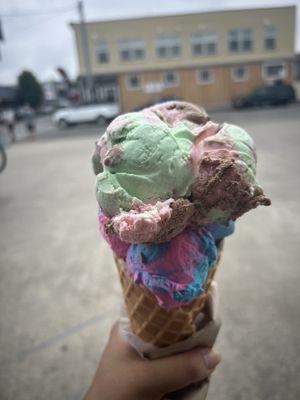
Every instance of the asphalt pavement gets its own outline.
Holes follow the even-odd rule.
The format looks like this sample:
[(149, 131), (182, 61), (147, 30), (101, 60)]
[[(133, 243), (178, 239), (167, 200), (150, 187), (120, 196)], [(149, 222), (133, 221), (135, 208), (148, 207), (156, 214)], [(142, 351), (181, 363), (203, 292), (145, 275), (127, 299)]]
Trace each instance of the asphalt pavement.
[[(0, 399), (7, 400), (79, 400), (90, 383), (112, 323), (118, 316), (121, 299), (119, 284), (110, 251), (98, 232), (97, 221), (97, 205), (94, 194), (94, 180), (90, 160), (95, 138), (103, 132), (103, 128), (89, 125), (58, 131), (46, 117), (37, 122), (37, 140), (26, 140), (26, 132), (18, 129), (18, 143), (7, 147), (8, 161), (7, 169), (0, 175), (0, 346)], [(273, 202), (272, 207), (262, 207), (245, 215), (237, 222), (236, 233), (226, 241), (223, 258), (217, 276), (219, 286), (220, 308), (223, 323), (216, 346), (223, 359), (212, 379), (208, 400), (298, 400), (300, 396), (300, 312), (299, 269), (300, 207), (299, 151), (300, 147), (300, 105), (238, 112), (232, 111), (212, 113), (211, 118), (220, 122), (225, 121), (243, 126), (254, 137), (258, 152), (258, 177)]]

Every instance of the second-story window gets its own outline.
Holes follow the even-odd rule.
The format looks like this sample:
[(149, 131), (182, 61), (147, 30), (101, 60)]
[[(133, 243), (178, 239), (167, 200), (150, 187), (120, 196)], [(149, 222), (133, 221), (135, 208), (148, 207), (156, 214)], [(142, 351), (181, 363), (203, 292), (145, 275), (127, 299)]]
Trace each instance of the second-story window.
[(192, 54), (195, 55), (211, 55), (216, 54), (217, 50), (217, 37), (216, 33), (212, 32), (196, 32), (191, 35), (191, 46)]
[(247, 52), (252, 51), (253, 47), (253, 34), (252, 29), (236, 29), (229, 31), (228, 36), (228, 47), (229, 51), (233, 53), (240, 52)]
[(264, 29), (264, 49), (267, 50), (274, 50), (276, 49), (277, 39), (277, 31), (275, 27), (271, 26), (265, 26)]
[(177, 34), (172, 36), (160, 36), (156, 38), (156, 54), (158, 58), (175, 58), (180, 56), (181, 52), (181, 43), (180, 38)]
[(145, 58), (145, 44), (144, 40), (140, 39), (123, 39), (119, 41), (119, 57), (121, 61), (141, 60)]
[(99, 40), (95, 42), (95, 50), (97, 62), (102, 64), (110, 62), (109, 61), (109, 55), (108, 51), (107, 42), (103, 40)]

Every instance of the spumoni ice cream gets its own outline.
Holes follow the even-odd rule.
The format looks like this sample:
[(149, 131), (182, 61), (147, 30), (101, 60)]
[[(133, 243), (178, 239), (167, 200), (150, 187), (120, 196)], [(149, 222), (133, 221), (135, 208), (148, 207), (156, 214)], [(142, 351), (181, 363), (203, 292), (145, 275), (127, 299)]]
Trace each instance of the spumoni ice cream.
[(252, 139), (244, 129), (226, 123), (221, 125), (211, 122), (203, 110), (187, 103), (179, 102), (170, 102), (137, 112), (119, 116), (109, 125), (106, 132), (96, 144), (96, 150), (93, 157), (94, 169), (97, 175), (96, 194), (101, 209), (110, 219), (109, 228), (117, 234), (121, 240), (130, 243), (142, 243), (163, 242), (176, 236), (186, 227), (190, 225), (199, 229), (209, 223), (216, 221), (226, 224), (259, 205), (269, 205), (270, 201), (264, 194), (255, 177), (256, 171), (256, 154)]

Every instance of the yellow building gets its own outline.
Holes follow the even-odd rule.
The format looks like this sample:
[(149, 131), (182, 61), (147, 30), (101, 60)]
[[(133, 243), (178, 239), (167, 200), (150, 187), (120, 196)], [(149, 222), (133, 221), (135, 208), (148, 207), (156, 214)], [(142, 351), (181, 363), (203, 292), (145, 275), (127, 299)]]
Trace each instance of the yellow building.
[(80, 24), (72, 24), (75, 35), (80, 74), (83, 78), (86, 74), (84, 59), (84, 50), (88, 52), (96, 97), (100, 101), (117, 99), (120, 103), (122, 111), (127, 111), (158, 98), (173, 96), (205, 106), (221, 106), (229, 104), (236, 95), (246, 93), (259, 85), (279, 79), (292, 81), (292, 67), (294, 56), (295, 16), (296, 10), (294, 6), (284, 7), (223, 11), (115, 20), (90, 22), (86, 24), (88, 46), (83, 50)]

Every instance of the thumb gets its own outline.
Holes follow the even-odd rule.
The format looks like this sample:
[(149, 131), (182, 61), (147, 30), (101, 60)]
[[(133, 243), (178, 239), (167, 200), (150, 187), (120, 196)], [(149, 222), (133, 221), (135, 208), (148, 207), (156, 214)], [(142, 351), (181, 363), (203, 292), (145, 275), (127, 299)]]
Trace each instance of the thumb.
[(198, 347), (186, 352), (174, 355), (156, 360), (152, 360), (150, 364), (152, 368), (153, 386), (156, 390), (162, 392), (163, 394), (178, 390), (189, 385), (189, 384), (202, 381), (209, 376), (220, 361), (220, 356), (212, 351), (210, 348), (200, 348)]

